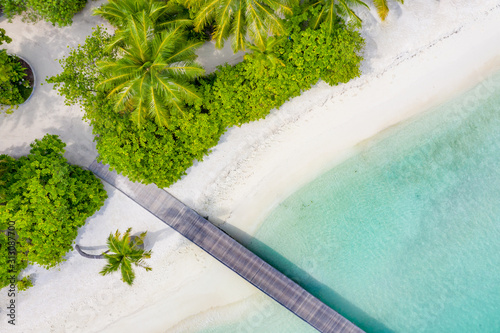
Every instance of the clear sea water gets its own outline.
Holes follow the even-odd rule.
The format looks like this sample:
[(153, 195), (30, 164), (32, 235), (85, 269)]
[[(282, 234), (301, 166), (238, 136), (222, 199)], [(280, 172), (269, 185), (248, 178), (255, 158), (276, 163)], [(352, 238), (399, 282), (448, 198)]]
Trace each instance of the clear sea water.
[[(396, 332), (471, 333), (500, 332), (500, 75), (496, 75), (467, 93), (448, 103), (386, 131), (358, 148), (357, 154), (307, 185), (280, 204), (264, 222), (249, 247), (263, 258), (289, 276), (324, 302), (368, 332)], [(272, 333), (313, 332), (316, 331), (262, 295), (241, 305), (238, 321), (217, 323), (198, 332), (268, 332)]]

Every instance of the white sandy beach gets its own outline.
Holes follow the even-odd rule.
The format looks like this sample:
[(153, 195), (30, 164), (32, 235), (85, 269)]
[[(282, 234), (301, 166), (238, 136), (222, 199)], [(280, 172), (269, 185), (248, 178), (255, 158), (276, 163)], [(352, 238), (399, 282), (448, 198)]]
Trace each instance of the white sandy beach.
[[(271, 113), (266, 119), (228, 130), (210, 155), (188, 170), (188, 175), (167, 190), (178, 199), (243, 240), (255, 232), (264, 218), (281, 200), (367, 143), (369, 138), (389, 127), (467, 90), (500, 68), (500, 0), (414, 0), (402, 5), (391, 1), (391, 11), (385, 23), (380, 23), (374, 12), (359, 11), (364, 23), (362, 34), (366, 41), (361, 77), (344, 85), (333, 87), (321, 83)], [(32, 266), (26, 273), (34, 275), (35, 286), (17, 296), (17, 324), (14, 328), (5, 320), (6, 289), (0, 290), (0, 332), (192, 332), (194, 326), (216, 322), (229, 307), (236, 308), (240, 300), (256, 295), (258, 291), (111, 186), (106, 185), (109, 197), (104, 206), (80, 231), (76, 243), (100, 250), (110, 232), (133, 227), (134, 231), (150, 230), (146, 246), (154, 251), (149, 263), (153, 272), (138, 271), (134, 286), (130, 287), (121, 282), (118, 275), (102, 277), (98, 273), (104, 265), (103, 261), (86, 259), (73, 252), (67, 255), (68, 260), (57, 268), (49, 271)], [(37, 88), (30, 100), (9, 116), (0, 116), (0, 152), (18, 156), (28, 154), (30, 142), (46, 133), (57, 134), (68, 144), (66, 156), (71, 163), (88, 166), (97, 155), (89, 126), (81, 120), (82, 113), (78, 108), (65, 106), (63, 99), (47, 84), (40, 86), (44, 79), (59, 72), (61, 67), (53, 60), (68, 54), (67, 45), (74, 46), (84, 42), (92, 27), (103, 22), (90, 14), (90, 8), (100, 5), (101, 1), (89, 3), (84, 12), (76, 16), (73, 26), (61, 29), (46, 23), (26, 24), (17, 19), (10, 24), (2, 17), (0, 25), (14, 41), (2, 46), (28, 60), (36, 70)], [(221, 51), (207, 45), (199, 51), (201, 64), (208, 70), (225, 61), (237, 62), (242, 55), (232, 55), (228, 47)]]

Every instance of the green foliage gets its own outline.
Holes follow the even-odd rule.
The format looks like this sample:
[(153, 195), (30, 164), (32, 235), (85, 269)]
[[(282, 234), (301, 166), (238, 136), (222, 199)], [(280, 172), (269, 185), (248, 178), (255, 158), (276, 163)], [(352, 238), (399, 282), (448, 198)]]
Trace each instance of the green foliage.
[(3, 45), (3, 42), (9, 43), (13, 40), (8, 36), (7, 37), (5, 30), (1, 28), (0, 29), (0, 45)]
[(23, 278), (17, 282), (17, 287), (19, 291), (24, 291), (33, 286), (33, 284), (30, 276), (28, 276)]
[(97, 92), (96, 85), (106, 78), (99, 70), (97, 66), (97, 61), (109, 61), (115, 59), (116, 53), (114, 50), (107, 50), (106, 45), (110, 42), (111, 37), (103, 27), (97, 26), (93, 31), (91, 35), (87, 37), (84, 44), (72, 49), (67, 57), (59, 60), (60, 65), (64, 69), (61, 73), (53, 77), (47, 78), (47, 83), (54, 83), (54, 89), (57, 89), (60, 95), (65, 97), (66, 105), (79, 104), (83, 107), (91, 107), (95, 100), (104, 97)]
[(132, 285), (135, 278), (135, 274), (132, 265), (144, 268), (147, 272), (152, 269), (144, 263), (144, 259), (149, 259), (151, 256), (151, 251), (145, 251), (143, 248), (143, 243), (147, 233), (145, 232), (135, 237), (130, 237), (131, 228), (128, 228), (123, 237), (117, 229), (114, 235), (110, 234), (107, 241), (109, 252), (104, 254), (104, 257), (108, 260), (108, 264), (101, 270), (100, 274), (104, 276), (113, 272), (121, 270), (122, 280), (129, 285)]
[(144, 12), (154, 23), (156, 32), (169, 28), (175, 28), (180, 26), (191, 25), (192, 21), (189, 17), (189, 13), (187, 9), (172, 1), (144, 0), (139, 1), (135, 0), (110, 0), (94, 11), (93, 15), (98, 15), (102, 17), (117, 28), (123, 28), (127, 26), (129, 21), (138, 14)]
[[(31, 144), (30, 154), (16, 160), (6, 155), (1, 155), (0, 160), (4, 160), (0, 181), (4, 183), (2, 190), (2, 198), (0, 202), (0, 229), (8, 232), (1, 234), (2, 250), (0, 257), (0, 287), (6, 286), (12, 276), (17, 276), (30, 262), (48, 268), (63, 262), (65, 253), (72, 249), (72, 244), (77, 235), (78, 228), (84, 225), (87, 218), (95, 213), (102, 205), (107, 196), (102, 184), (92, 173), (77, 166), (69, 165), (63, 155), (65, 144), (55, 135), (47, 135)], [(15, 265), (5, 264), (11, 262), (4, 244), (9, 241), (15, 245)]]
[[(25, 72), (25, 68), (21, 66), (18, 57), (8, 54), (4, 48), (0, 52), (0, 112), (4, 111), (7, 113), (11, 113), (17, 105), (23, 103), (27, 97), (22, 94), (24, 88), (29, 88), (30, 85), (28, 81), (23, 78), (27, 75)], [(7, 36), (4, 29), (0, 29), (0, 46), (4, 42), (9, 43), (13, 40)]]
[(44, 20), (61, 27), (71, 25), (73, 16), (84, 8), (87, 2), (86, 0), (15, 0), (0, 0), (0, 4), (3, 8), (4, 13), (10, 20), (13, 16), (23, 14), (23, 20), (30, 22), (36, 22), (40, 20)]
[(314, 9), (314, 15), (310, 21), (310, 26), (314, 29), (318, 29), (323, 23), (329, 33), (333, 33), (338, 16), (349, 20), (357, 27), (361, 27), (362, 20), (356, 14), (352, 8), (356, 6), (362, 6), (369, 10), (369, 7), (362, 0), (310, 0), (310, 8)]
[(192, 110), (187, 110), (183, 117), (172, 117), (168, 127), (160, 126), (151, 120), (146, 120), (140, 129), (126, 116), (115, 113), (110, 105), (104, 102), (87, 109), (87, 117), (93, 127), (97, 149), (99, 153), (98, 160), (108, 164), (118, 172), (127, 176), (130, 180), (156, 184), (160, 187), (170, 186), (184, 175), (187, 169), (193, 165), (194, 160), (202, 160), (208, 149), (216, 144), (223, 130), (216, 121), (206, 114)]
[(283, 15), (292, 15), (292, 7), (299, 2), (295, 0), (188, 0), (178, 0), (187, 6), (193, 12), (194, 20), (194, 30), (200, 32), (213, 22), (215, 26), (215, 30), (212, 36), (216, 43), (216, 47), (220, 48), (223, 47), (225, 39), (232, 35), (232, 47), (235, 52), (245, 49), (245, 45), (247, 38), (257, 45), (261, 45), (263, 41), (269, 34), (276, 35), (282, 35), (285, 31), (285, 25), (282, 19)]
[(185, 102), (192, 102), (201, 99), (195, 87), (190, 83), (198, 76), (205, 72), (200, 65), (194, 62), (195, 57), (194, 50), (202, 43), (186, 41), (181, 27), (165, 30), (155, 34), (150, 34), (154, 27), (153, 21), (144, 12), (136, 19), (130, 20), (126, 29), (116, 34), (125, 44), (120, 50), (120, 56), (116, 60), (102, 61), (97, 64), (99, 68), (107, 77), (97, 85), (114, 103), (115, 110), (120, 113), (130, 113), (133, 120), (141, 127), (145, 119), (152, 118), (160, 125), (167, 125), (171, 120), (173, 114), (181, 116), (185, 113)]
[[(116, 101), (106, 98), (114, 87), (101, 84), (104, 89), (97, 89), (97, 85), (108, 78), (101, 73), (98, 63), (118, 63), (115, 59), (120, 57), (106, 51), (108, 43), (112, 43), (110, 36), (98, 29), (87, 39), (86, 44), (71, 51), (67, 58), (60, 60), (64, 72), (47, 80), (55, 84), (68, 103), (80, 103), (85, 111), (85, 117), (92, 125), (100, 161), (133, 180), (145, 183), (155, 183), (160, 187), (167, 187), (181, 178), (196, 160), (200, 161), (218, 141), (226, 128), (265, 117), (271, 109), (278, 107), (290, 98), (298, 95), (322, 79), (332, 85), (346, 82), (360, 74), (359, 65), (362, 58), (359, 54), (364, 42), (359, 33), (348, 27), (339, 19), (335, 20), (334, 31), (330, 34), (326, 23), (319, 29), (305, 28), (318, 9), (314, 8), (290, 19), (286, 27), (289, 38), (266, 37), (261, 45), (249, 47), (254, 52), (246, 56), (246, 60), (233, 67), (228, 65), (220, 67), (218, 71), (197, 81), (197, 86), (202, 96), (202, 100), (186, 101), (182, 112), (172, 112), (172, 106), (166, 106), (170, 120), (162, 125), (146, 117), (139, 128), (133, 121), (128, 112), (116, 112)], [(160, 82), (150, 79), (148, 88)]]
[(338, 19), (334, 33), (330, 34), (327, 26), (322, 25), (320, 29), (314, 30), (310, 28), (304, 30), (300, 29), (308, 15), (304, 15), (301, 19), (292, 21), (289, 29), (290, 33), (290, 38), (283, 41), (277, 49), (276, 55), (282, 62), (268, 60), (264, 73), (262, 73), (262, 57), (247, 58), (247, 60), (232, 67), (227, 65), (220, 68), (213, 83), (205, 84), (204, 97), (204, 104), (209, 113), (218, 114), (225, 127), (260, 119), (266, 116), (270, 110), (281, 105), (287, 100), (300, 94), (302, 90), (307, 90), (320, 79), (331, 85), (347, 82), (351, 79), (360, 75), (359, 65), (362, 59), (359, 53), (364, 43), (359, 33), (347, 27)]

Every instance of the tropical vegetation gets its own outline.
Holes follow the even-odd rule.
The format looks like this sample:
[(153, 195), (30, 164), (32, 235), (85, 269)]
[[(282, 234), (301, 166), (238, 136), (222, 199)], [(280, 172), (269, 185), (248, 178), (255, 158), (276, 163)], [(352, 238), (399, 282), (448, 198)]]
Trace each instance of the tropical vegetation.
[(298, 0), (183, 0), (181, 3), (185, 4), (192, 12), (192, 16), (194, 16), (194, 29), (199, 32), (211, 25), (214, 26), (213, 38), (218, 48), (222, 47), (226, 39), (231, 36), (231, 45), (234, 52), (245, 49), (246, 40), (250, 40), (254, 44), (260, 46), (269, 34), (279, 36), (285, 33), (285, 25), (284, 16), (293, 14), (292, 8), (298, 4)]
[[(202, 77), (200, 67), (195, 65), (193, 51), (199, 43), (189, 39), (191, 29), (196, 29), (196, 18), (194, 26), (185, 21), (184, 11), (177, 16), (165, 8), (165, 3), (153, 0), (135, 5), (133, 0), (126, 0), (120, 5), (115, 1), (96, 11), (109, 19), (117, 28), (114, 36), (109, 35), (102, 27), (97, 27), (85, 43), (72, 50), (69, 56), (59, 61), (64, 72), (49, 79), (70, 104), (80, 103), (85, 112), (85, 117), (92, 126), (99, 155), (98, 159), (135, 181), (154, 183), (161, 187), (169, 186), (181, 178), (196, 159), (200, 161), (218, 141), (227, 128), (265, 117), (270, 111), (315, 84), (321, 79), (331, 85), (347, 82), (360, 74), (359, 65), (362, 59), (360, 53), (364, 43), (359, 33), (336, 14), (333, 21), (320, 23), (316, 26), (311, 25), (323, 9), (321, 5), (294, 7), (294, 15), (281, 18), (283, 37), (263, 35), (259, 43), (244, 42), (251, 53), (246, 55), (244, 61), (234, 66), (222, 66), (214, 73)], [(112, 14), (121, 13), (120, 6), (125, 6), (125, 15)], [(150, 13), (166, 12), (165, 17)], [(182, 16), (183, 22), (171, 23)], [(195, 17), (196, 11), (191, 11), (191, 17)]]
[(13, 278), (20, 288), (27, 288), (31, 283), (27, 278), (20, 279), (21, 272), (29, 264), (36, 264), (48, 269), (63, 262), (65, 254), (72, 249), (72, 244), (77, 235), (78, 229), (85, 224), (86, 219), (95, 213), (103, 204), (107, 196), (102, 184), (90, 171), (69, 164), (63, 155), (65, 144), (55, 135), (47, 135), (40, 140), (36, 140), (32, 143), (29, 155), (16, 159), (6, 155), (0, 155), (1, 164), (0, 181), (0, 235), (0, 288), (8, 285)]
[[(154, 21), (144, 11), (137, 19), (134, 15), (128, 22), (126, 29), (116, 34), (123, 42), (124, 46), (118, 47), (119, 58), (105, 61), (101, 61), (97, 63), (99, 70), (107, 77), (96, 85), (98, 89), (107, 93), (107, 98), (113, 101), (115, 112), (131, 113), (131, 119), (140, 126), (146, 118), (152, 118), (161, 126), (167, 125), (172, 114), (183, 115), (186, 103), (195, 101), (201, 98), (196, 89), (191, 83), (195, 78), (205, 72), (200, 65), (193, 62), (195, 56), (194, 51), (201, 42), (193, 42), (186, 39), (181, 27), (165, 30), (155, 34), (149, 34), (154, 28)], [(117, 45), (113, 40), (112, 45)]]
[(73, 16), (84, 8), (88, 0), (60, 0), (56, 1), (52, 0), (0, 0), (0, 7), (2, 7), (3, 12), (9, 20), (18, 15), (22, 15), (24, 21), (33, 22), (44, 20), (60, 27), (71, 25)]
[[(0, 49), (0, 112), (3, 111), (7, 113), (11, 113), (17, 105), (23, 103), (28, 98), (31, 93), (32, 89), (28, 80), (25, 80), (26, 74), (26, 69), (21, 65), (20, 60), (17, 56), (8, 54), (5, 49)], [(4, 43), (9, 43), (13, 40), (6, 35), (5, 29), (0, 29), (0, 46)]]
[(104, 257), (108, 262), (100, 272), (100, 274), (104, 276), (119, 270), (121, 273), (122, 281), (130, 285), (132, 285), (135, 278), (135, 274), (132, 265), (143, 268), (148, 272), (152, 269), (143, 262), (151, 257), (151, 251), (145, 251), (143, 245), (147, 232), (142, 233), (138, 236), (130, 236), (131, 228), (128, 228), (126, 232), (122, 236), (118, 230), (114, 234), (110, 234), (107, 241), (109, 252), (103, 254)]

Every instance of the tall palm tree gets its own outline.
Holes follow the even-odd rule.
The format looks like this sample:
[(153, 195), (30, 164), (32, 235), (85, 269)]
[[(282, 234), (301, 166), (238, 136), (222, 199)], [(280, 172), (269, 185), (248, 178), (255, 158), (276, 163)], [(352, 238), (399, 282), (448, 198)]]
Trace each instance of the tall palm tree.
[(188, 82), (205, 72), (200, 65), (194, 63), (195, 55), (194, 50), (202, 43), (187, 41), (182, 26), (155, 33), (155, 24), (145, 11), (136, 14), (127, 21), (127, 25), (116, 33), (116, 40), (109, 47), (118, 47), (119, 58), (115, 61), (103, 61), (98, 63), (99, 70), (108, 76), (97, 87), (107, 92), (109, 98), (113, 99), (116, 111), (131, 113), (132, 119), (140, 126), (143, 120), (147, 118), (154, 118), (159, 125), (168, 125), (169, 117), (174, 113), (182, 115), (185, 103), (196, 100), (201, 98), (194, 86)]
[(108, 264), (99, 272), (103, 276), (119, 270), (121, 270), (122, 280), (131, 286), (135, 278), (135, 274), (132, 268), (132, 265), (144, 268), (147, 272), (151, 270), (150, 266), (145, 265), (144, 260), (151, 257), (151, 251), (145, 251), (143, 247), (143, 242), (146, 232), (142, 233), (140, 236), (133, 238), (130, 236), (131, 228), (129, 228), (122, 237), (118, 229), (114, 235), (110, 234), (107, 240), (107, 244), (111, 253), (104, 253), (103, 256), (108, 260)]
[[(382, 21), (384, 21), (387, 15), (388, 15), (389, 9), (387, 5), (387, 0), (373, 0), (373, 2)], [(394, 0), (403, 4), (404, 2), (404, 0)]]
[(327, 29), (331, 34), (334, 30), (338, 15), (339, 16), (351, 20), (356, 26), (361, 27), (361, 20), (352, 9), (355, 6), (363, 6), (369, 9), (369, 8), (362, 0), (316, 0), (311, 3), (311, 7), (320, 7), (318, 14), (309, 22), (313, 29), (317, 29), (322, 23), (326, 23)]
[(287, 14), (292, 14), (292, 9), (293, 5), (298, 4), (298, 0), (183, 0), (185, 5), (192, 9), (196, 14), (194, 20), (194, 29), (199, 32), (206, 26), (215, 22), (215, 31), (212, 36), (216, 43), (216, 47), (220, 48), (223, 47), (225, 39), (232, 35), (232, 39), (231, 43), (234, 52), (245, 49), (245, 42), (248, 37), (255, 45), (260, 45), (269, 34), (274, 35), (282, 35), (285, 31), (284, 24), (282, 18)]

